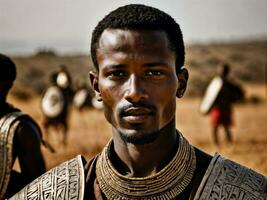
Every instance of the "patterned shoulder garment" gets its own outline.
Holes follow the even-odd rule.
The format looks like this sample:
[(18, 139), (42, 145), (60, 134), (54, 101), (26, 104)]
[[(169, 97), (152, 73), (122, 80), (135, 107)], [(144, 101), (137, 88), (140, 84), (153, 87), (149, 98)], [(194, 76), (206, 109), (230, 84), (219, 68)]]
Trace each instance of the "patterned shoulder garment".
[(84, 187), (85, 183), (84, 170), (82, 159), (80, 155), (68, 161), (67, 161), (56, 167), (50, 170), (39, 177), (25, 187), (19, 192), (9, 200), (42, 200), (46, 199), (53, 200), (83, 200), (84, 196)]
[(194, 200), (250, 200), (267, 200), (267, 178), (264, 176), (250, 169), (232, 161), (224, 158), (216, 153), (207, 170), (195, 196)]
[(24, 115), (23, 114), (23, 113), (16, 111), (17, 112), (12, 112), (5, 115), (0, 119), (0, 199), (2, 199), (7, 189), (8, 183), (9, 183), (10, 175), (12, 168), (12, 160), (13, 162), (12, 154), (13, 140), (14, 134), (18, 125), (19, 125), (19, 121), (18, 118)]

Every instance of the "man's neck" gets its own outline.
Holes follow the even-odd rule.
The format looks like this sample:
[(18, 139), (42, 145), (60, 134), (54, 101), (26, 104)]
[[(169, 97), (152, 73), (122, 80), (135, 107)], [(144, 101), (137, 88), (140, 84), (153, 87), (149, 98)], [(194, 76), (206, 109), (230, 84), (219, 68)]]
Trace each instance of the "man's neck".
[(174, 156), (177, 149), (178, 148), (177, 135), (175, 127), (175, 118), (171, 122), (162, 129), (160, 131), (159, 137), (154, 141), (148, 144), (137, 145), (123, 141), (121, 137), (117, 134), (113, 134), (114, 145), (111, 149), (111, 160), (114, 166), (118, 172), (124, 175), (131, 177), (143, 177), (147, 176), (152, 175), (158, 172), (168, 164)]

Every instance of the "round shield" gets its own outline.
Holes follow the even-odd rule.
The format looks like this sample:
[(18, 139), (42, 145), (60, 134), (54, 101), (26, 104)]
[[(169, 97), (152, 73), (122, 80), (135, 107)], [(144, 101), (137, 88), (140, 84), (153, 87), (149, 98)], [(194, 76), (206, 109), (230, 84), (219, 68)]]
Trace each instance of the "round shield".
[(102, 109), (103, 108), (103, 104), (102, 101), (99, 101), (95, 98), (97, 97), (93, 97), (91, 101), (92, 105), (95, 109)]
[(75, 107), (80, 108), (85, 104), (89, 94), (87, 90), (85, 89), (81, 89), (79, 90), (75, 93), (75, 94), (73, 98), (73, 103)]
[(59, 116), (62, 112), (64, 108), (64, 104), (65, 102), (64, 97), (62, 92), (59, 88), (55, 86), (50, 86), (46, 91), (42, 99), (41, 103), (41, 107), (43, 112), (45, 116), (53, 118)]
[(219, 93), (220, 92), (223, 85), (223, 79), (222, 81), (221, 77), (215, 77), (211, 82), (207, 88), (205, 92), (204, 96), (201, 102), (200, 107), (199, 109), (202, 114), (208, 114), (214, 103)]

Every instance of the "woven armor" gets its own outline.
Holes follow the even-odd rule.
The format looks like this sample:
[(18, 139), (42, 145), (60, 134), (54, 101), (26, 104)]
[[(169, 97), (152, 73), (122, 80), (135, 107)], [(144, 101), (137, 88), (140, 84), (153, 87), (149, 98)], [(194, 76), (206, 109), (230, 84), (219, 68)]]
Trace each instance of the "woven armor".
[(206, 172), (199, 188), (195, 196), (194, 200), (217, 200), (221, 199), (226, 200), (267, 200), (267, 178), (260, 174), (252, 170), (230, 160), (226, 159), (216, 153)]
[(85, 182), (84, 173), (84, 169), (82, 161), (81, 156), (77, 156), (77, 157), (65, 162), (58, 166), (50, 170), (39, 177), (25, 187), (18, 193), (9, 200), (33, 200), (31, 199), (40, 200), (48, 199), (51, 200), (82, 200), (84, 197), (84, 188)]
[(11, 169), (12, 171), (13, 153), (12, 155), (13, 140), (14, 134), (18, 125), (20, 121), (17, 119), (22, 116), (23, 116), (23, 113), (16, 111), (17, 112), (12, 112), (5, 115), (0, 119), (0, 198), (1, 200), (6, 192), (10, 177)]

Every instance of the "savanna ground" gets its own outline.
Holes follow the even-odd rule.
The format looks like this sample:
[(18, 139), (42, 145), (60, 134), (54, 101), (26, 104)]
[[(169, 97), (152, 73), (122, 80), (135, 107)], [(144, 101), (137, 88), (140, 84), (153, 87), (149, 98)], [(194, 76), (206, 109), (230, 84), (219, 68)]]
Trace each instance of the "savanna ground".
[[(177, 100), (177, 117), (176, 121), (178, 129), (188, 138), (191, 143), (211, 154), (218, 152), (225, 156), (260, 172), (267, 175), (267, 113), (266, 88), (264, 85), (259, 85), (255, 86), (246, 86), (247, 91), (261, 95), (265, 100), (257, 104), (240, 104), (235, 107), (234, 112), (235, 117), (233, 130), (235, 143), (232, 145), (226, 145), (223, 131), (220, 132), (222, 144), (220, 148), (214, 146), (211, 139), (211, 129), (208, 116), (203, 116), (198, 112), (198, 108), (200, 100), (199, 98), (188, 98)], [(42, 148), (48, 169), (64, 161), (73, 157), (78, 154), (82, 154), (88, 159), (99, 152), (111, 137), (111, 130), (110, 126), (105, 119), (102, 111), (93, 109), (89, 109), (81, 113), (72, 108), (70, 119), (70, 127), (67, 147), (61, 145), (56, 142), (59, 136), (55, 131), (51, 138), (51, 142), (56, 148), (57, 152), (53, 154), (46, 149)], [(43, 118), (40, 109), (40, 98), (36, 97), (27, 102), (22, 102), (10, 97), (10, 101), (35, 118), (40, 125)]]
[[(177, 114), (176, 121), (177, 127), (192, 144), (211, 154), (218, 152), (224, 156), (249, 167), (267, 176), (267, 98), (266, 69), (267, 41), (259, 43), (249, 43), (243, 44), (199, 46), (187, 48), (187, 58), (186, 62), (191, 75), (187, 92), (185, 98), (177, 99)], [(15, 83), (12, 93), (8, 98), (10, 102), (32, 116), (41, 126), (43, 118), (40, 108), (40, 93), (45, 86), (48, 73), (57, 68), (59, 64), (66, 64), (73, 77), (79, 80), (87, 79), (88, 68), (91, 64), (87, 56), (64, 57), (60, 57), (53, 55), (37, 55), (29, 58), (17, 57), (13, 58), (18, 66), (18, 79)], [(199, 113), (198, 109), (203, 91), (211, 77), (215, 74), (215, 66), (222, 62), (228, 62), (232, 67), (232, 74), (243, 87), (246, 93), (247, 102), (234, 106), (234, 125), (232, 128), (234, 139), (234, 145), (228, 145), (225, 141), (224, 132), (220, 129), (221, 148), (216, 147), (212, 142), (209, 116), (204, 116)], [(111, 127), (106, 121), (102, 111), (93, 109), (88, 109), (81, 113), (74, 109), (71, 109), (70, 120), (70, 127), (68, 137), (68, 145), (65, 147), (57, 142), (59, 134), (55, 132), (50, 136), (50, 140), (56, 149), (56, 153), (53, 154), (43, 147), (42, 148), (48, 169), (78, 154), (82, 154), (88, 159), (99, 152), (111, 137)], [(47, 139), (47, 134), (43, 133), (45, 139)]]

